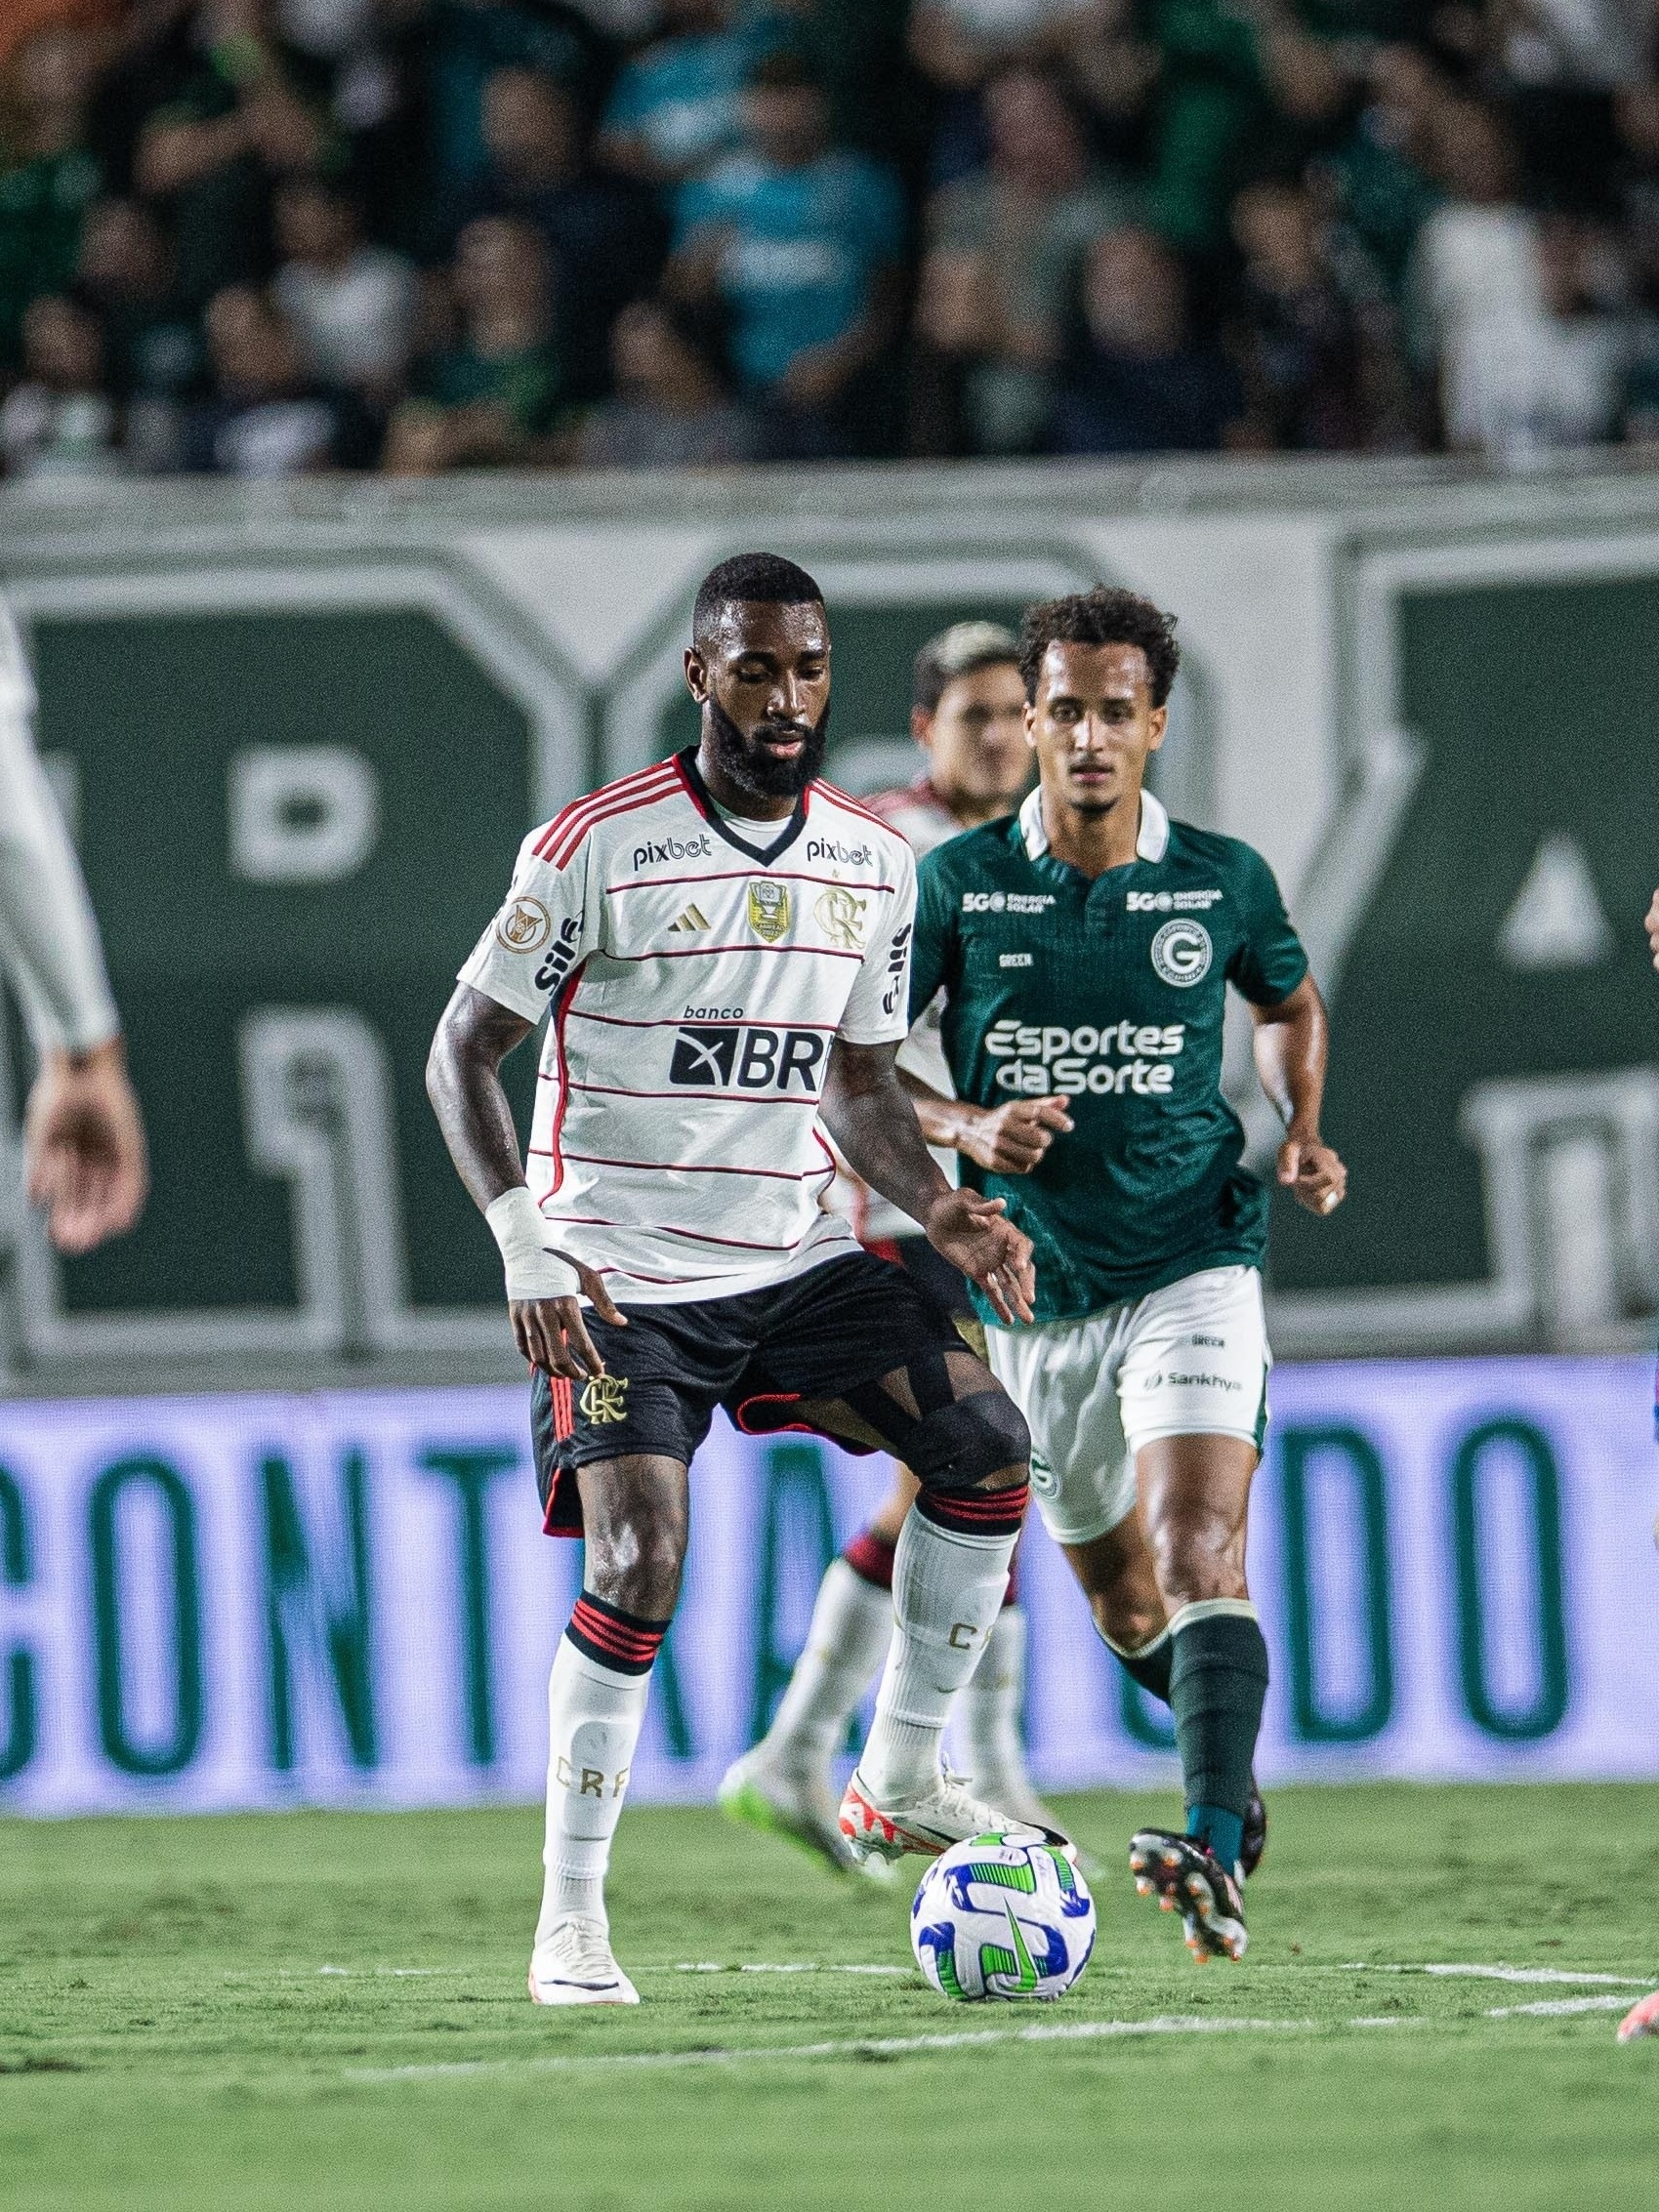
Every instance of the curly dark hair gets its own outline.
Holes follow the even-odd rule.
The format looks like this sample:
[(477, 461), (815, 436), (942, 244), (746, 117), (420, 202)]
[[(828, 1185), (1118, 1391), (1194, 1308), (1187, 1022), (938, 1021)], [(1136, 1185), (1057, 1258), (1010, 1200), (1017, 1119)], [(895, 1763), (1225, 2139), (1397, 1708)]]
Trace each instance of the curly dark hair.
[(1040, 667), (1049, 644), (1058, 642), (1093, 645), (1121, 644), (1141, 647), (1147, 662), (1154, 707), (1166, 704), (1180, 664), (1180, 648), (1174, 635), (1177, 618), (1160, 610), (1152, 601), (1126, 589), (1099, 585), (1092, 590), (1035, 604), (1026, 610), (1021, 624), (1018, 664), (1028, 700), (1034, 700)]

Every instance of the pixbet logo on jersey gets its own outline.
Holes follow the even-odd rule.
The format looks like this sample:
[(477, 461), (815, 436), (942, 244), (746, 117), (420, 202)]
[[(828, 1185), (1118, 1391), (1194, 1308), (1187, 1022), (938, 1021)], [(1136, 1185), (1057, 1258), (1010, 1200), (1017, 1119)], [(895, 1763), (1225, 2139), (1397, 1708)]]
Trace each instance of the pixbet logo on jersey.
[(676, 1086), (787, 1093), (793, 1088), (808, 1096), (817, 1095), (820, 1068), (827, 1055), (829, 1039), (823, 1032), (734, 1023), (714, 1027), (684, 1027), (677, 1031), (668, 1081)]
[(860, 866), (869, 864), (873, 857), (870, 845), (863, 843), (848, 846), (833, 839), (822, 838), (809, 840), (806, 850), (807, 861), (823, 860), (845, 866)]
[(1066, 1093), (1167, 1095), (1173, 1088), (1175, 1069), (1169, 1062), (1184, 1048), (1184, 1025), (1138, 1025), (1128, 1019), (1099, 1027), (1027, 1026), (1009, 1018), (994, 1025), (984, 1040), (986, 1053), (1002, 1061), (994, 1080), (998, 1088), (1028, 1095)]
[(637, 870), (651, 866), (712, 856), (712, 845), (709, 836), (705, 832), (686, 840), (671, 837), (662, 840), (643, 843), (634, 849), (632, 866)]

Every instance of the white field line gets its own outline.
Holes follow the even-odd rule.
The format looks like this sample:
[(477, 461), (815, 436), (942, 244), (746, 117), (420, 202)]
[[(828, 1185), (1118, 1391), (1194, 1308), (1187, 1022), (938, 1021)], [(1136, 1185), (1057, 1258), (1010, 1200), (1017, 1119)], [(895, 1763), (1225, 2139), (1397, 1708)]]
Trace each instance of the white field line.
[(1483, 1979), (1524, 1985), (1591, 1985), (1648, 1988), (1654, 1985), (1652, 1976), (1630, 1977), (1597, 1972), (1472, 1963), (1410, 1963), (1348, 1962), (1339, 1971), (1418, 1975), (1442, 1978)]
[(700, 1961), (696, 1962), (680, 1962), (672, 1968), (648, 1968), (636, 1971), (652, 1972), (672, 1971), (684, 1974), (711, 1974), (736, 1972), (755, 1974), (795, 1974), (818, 1972), (860, 1976), (904, 1977), (919, 1970), (892, 1963), (864, 1964), (809, 1961), (786, 1962), (741, 1962), (735, 1963)]
[(532, 2058), (413, 2064), (393, 2068), (345, 2069), (345, 2078), (367, 2085), (514, 2073), (557, 2073), (731, 2066), (839, 2058), (885, 2058), (1015, 2043), (1088, 2040), (1168, 2034), (1207, 2034), (1232, 2031), (1315, 2032), (1320, 2025), (1314, 2021), (1170, 2016), (1143, 2021), (1099, 2021), (925, 2034), (904, 2037), (865, 2038), (772, 2046), (694, 2048), (682, 2051), (566, 2055)]
[(1555, 2017), (1595, 2012), (1625, 2011), (1628, 2007), (1629, 1999), (1623, 1995), (1599, 1995), (1563, 1999), (1536, 2001), (1514, 2006), (1488, 2008), (1485, 2018), (1504, 2019), (1525, 2016), (1540, 2017)]

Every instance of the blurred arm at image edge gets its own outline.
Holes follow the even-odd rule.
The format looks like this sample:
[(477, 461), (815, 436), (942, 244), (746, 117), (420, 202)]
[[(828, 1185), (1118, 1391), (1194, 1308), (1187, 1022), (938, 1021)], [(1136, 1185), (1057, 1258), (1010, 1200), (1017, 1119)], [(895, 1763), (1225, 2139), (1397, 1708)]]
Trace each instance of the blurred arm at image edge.
[(126, 1071), (124, 1047), (97, 926), (77, 858), (33, 741), (33, 685), (12, 619), (0, 605), (0, 955), (23, 1009), (39, 1063), (23, 1116), (24, 1180), (28, 1201), (44, 1210), (54, 1245), (66, 1253), (82, 1253), (134, 1227), (149, 1189), (146, 1151), (139, 1108)]

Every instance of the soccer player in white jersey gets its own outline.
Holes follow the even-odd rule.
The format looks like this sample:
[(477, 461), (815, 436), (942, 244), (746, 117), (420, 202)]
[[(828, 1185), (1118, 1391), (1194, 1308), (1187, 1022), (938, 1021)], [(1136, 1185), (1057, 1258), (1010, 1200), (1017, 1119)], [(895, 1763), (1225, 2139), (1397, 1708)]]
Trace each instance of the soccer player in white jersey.
[(24, 1115), (24, 1178), (29, 1202), (43, 1208), (52, 1240), (64, 1253), (83, 1253), (135, 1225), (147, 1194), (146, 1153), (140, 1113), (127, 1073), (119, 1019), (109, 988), (99, 934), (78, 862), (33, 742), (34, 691), (20, 636), (7, 610), (0, 604), (0, 955), (19, 995), (40, 1063)]
[[(719, 1802), (732, 1817), (805, 1844), (839, 1868), (852, 1864), (830, 1780), (832, 1761), (846, 1741), (850, 1718), (879, 1671), (891, 1636), (892, 1565), (899, 1535), (919, 1485), (901, 1465), (885, 1500), (825, 1572), (802, 1654), (767, 1735), (723, 1777)], [(1007, 628), (985, 621), (963, 621), (925, 642), (915, 660), (910, 729), (928, 763), (915, 782), (866, 798), (868, 809), (903, 836), (919, 858), (963, 832), (1011, 812), (1031, 781), (1017, 639)], [(1025, 1773), (1020, 1727), (1024, 1688), (1025, 1622), (1012, 1572), (1005, 1604), (959, 1705), (959, 1725), (970, 1777), (979, 1794), (1020, 1820), (1050, 1821)], [(829, 1193), (867, 1248), (911, 1269), (952, 1316), (967, 1341), (982, 1354), (985, 1340), (963, 1280), (899, 1209), (845, 1171)], [(974, 1156), (987, 1168), (1011, 1173), (1041, 1155), (1063, 1121), (1060, 1099), (1011, 1099), (973, 1132)], [(936, 1007), (921, 1018), (898, 1054), (899, 1069), (947, 1095), (952, 1086), (938, 1040)], [(955, 1153), (934, 1153), (944, 1173), (956, 1180)]]
[[(697, 594), (685, 680), (702, 713), (699, 746), (580, 800), (524, 841), (504, 907), (465, 965), (432, 1048), (428, 1087), (458, 1169), (500, 1243), (515, 1339), (533, 1367), (533, 1432), (548, 1533), (585, 1536), (585, 1584), (552, 1668), (544, 1893), (528, 1975), (532, 1998), (547, 2004), (638, 2002), (611, 1951), (602, 1884), (654, 1663), (677, 1600), (686, 1541), (690, 1463), (719, 1404), (750, 1433), (801, 1426), (904, 1458), (923, 1484), (894, 1558), (892, 1633), (873, 1728), (841, 1812), (861, 1852), (933, 1854), (999, 1818), (942, 1772), (939, 1744), (948, 1712), (997, 1617), (1027, 1494), (1028, 1432), (1016, 1409), (910, 1275), (860, 1250), (849, 1224), (816, 1202), (833, 1169), (818, 1115), (855, 1170), (908, 1213), (1012, 1327), (1031, 1313), (1030, 1247), (994, 1203), (951, 1187), (930, 1154), (893, 1064), (905, 1033), (915, 864), (903, 839), (819, 779), (830, 695), (829, 631), (820, 590), (794, 562), (749, 553), (712, 570)], [(498, 1065), (550, 1010), (526, 1180)]]

